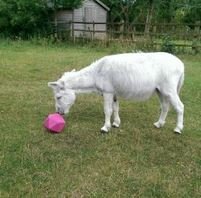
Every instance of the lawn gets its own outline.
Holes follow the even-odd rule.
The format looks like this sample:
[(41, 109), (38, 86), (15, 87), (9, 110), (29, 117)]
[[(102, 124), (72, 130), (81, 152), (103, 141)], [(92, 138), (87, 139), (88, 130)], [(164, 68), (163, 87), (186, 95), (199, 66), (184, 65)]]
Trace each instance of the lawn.
[(175, 135), (173, 131), (176, 115), (172, 109), (169, 113), (166, 125), (161, 129), (155, 129), (152, 124), (159, 117), (159, 109), (158, 100), (155, 95), (150, 101), (140, 103), (122, 100), (120, 102), (120, 113), (122, 124), (120, 129), (112, 129), (109, 134), (103, 135), (99, 132), (104, 120), (101, 96), (91, 94), (79, 95), (76, 102), (67, 118), (67, 126), (63, 132), (57, 135), (49, 133), (42, 126), (43, 120), (49, 113), (54, 112), (54, 103), (52, 91), (47, 86), (47, 82), (58, 79), (64, 71), (72, 70), (74, 68), (79, 69), (89, 64), (93, 61), (107, 54), (111, 54), (113, 50), (95, 47), (91, 48), (71, 45), (50, 45), (46, 44), (40, 45), (29, 42), (19, 42), (0, 41), (0, 197), (110, 197), (159, 197), (163, 198), (168, 197), (200, 197), (201, 191), (201, 80), (201, 56), (180, 55), (186, 66), (186, 77), (184, 86), (182, 90), (181, 97), (185, 105), (185, 127), (182, 135)]

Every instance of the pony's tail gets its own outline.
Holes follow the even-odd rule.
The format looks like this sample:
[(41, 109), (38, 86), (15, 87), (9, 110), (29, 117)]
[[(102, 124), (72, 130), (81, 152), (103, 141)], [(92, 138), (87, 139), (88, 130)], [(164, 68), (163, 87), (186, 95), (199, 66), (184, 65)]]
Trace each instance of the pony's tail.
[(182, 86), (184, 82), (184, 72), (183, 72), (179, 79), (179, 81), (177, 87), (177, 93), (179, 94)]

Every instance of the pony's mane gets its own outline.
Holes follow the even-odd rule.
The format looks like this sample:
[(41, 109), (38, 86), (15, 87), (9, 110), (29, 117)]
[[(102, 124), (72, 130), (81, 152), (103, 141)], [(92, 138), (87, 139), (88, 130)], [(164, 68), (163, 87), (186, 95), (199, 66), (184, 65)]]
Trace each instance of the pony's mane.
[(61, 80), (61, 81), (66, 79), (69, 78), (74, 77), (79, 74), (80, 75), (85, 75), (90, 72), (92, 72), (100, 61), (101, 60), (97, 60), (93, 62), (89, 65), (85, 67), (80, 69), (81, 70), (76, 71), (64, 72), (62, 76), (61, 76), (59, 80)]

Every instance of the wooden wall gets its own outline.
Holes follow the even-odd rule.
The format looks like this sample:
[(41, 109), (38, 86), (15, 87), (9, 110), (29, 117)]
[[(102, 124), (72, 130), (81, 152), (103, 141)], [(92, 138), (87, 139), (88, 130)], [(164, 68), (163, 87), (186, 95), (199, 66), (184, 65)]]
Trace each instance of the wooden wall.
[[(106, 32), (105, 34), (106, 29), (107, 15), (107, 10), (106, 10), (94, 0), (85, 0), (83, 3), (82, 7), (75, 9), (72, 11), (66, 10), (62, 10), (58, 11), (56, 16), (57, 18), (58, 23), (61, 22), (63, 23), (72, 21), (77, 22), (84, 22), (84, 24), (82, 23), (76, 23), (71, 27), (73, 32), (73, 36), (77, 37), (81, 36), (88, 37), (92, 37), (96, 38), (103, 39), (106, 37)], [(105, 23), (103, 24), (92, 24), (93, 22), (96, 23)], [(98, 31), (104, 31), (102, 32), (96, 32)], [(97, 31), (94, 33), (92, 32)]]

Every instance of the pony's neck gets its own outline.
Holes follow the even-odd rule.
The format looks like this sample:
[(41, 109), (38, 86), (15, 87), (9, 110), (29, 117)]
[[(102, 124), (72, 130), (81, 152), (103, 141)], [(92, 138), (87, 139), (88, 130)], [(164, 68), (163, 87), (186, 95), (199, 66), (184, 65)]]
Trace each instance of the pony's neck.
[(67, 82), (67, 86), (68, 86), (76, 92), (79, 93), (88, 93), (96, 91), (95, 84), (95, 71), (94, 67), (91, 67), (89, 66), (79, 71), (75, 72), (72, 73), (72, 78), (71, 76)]

